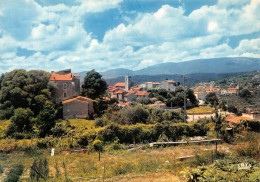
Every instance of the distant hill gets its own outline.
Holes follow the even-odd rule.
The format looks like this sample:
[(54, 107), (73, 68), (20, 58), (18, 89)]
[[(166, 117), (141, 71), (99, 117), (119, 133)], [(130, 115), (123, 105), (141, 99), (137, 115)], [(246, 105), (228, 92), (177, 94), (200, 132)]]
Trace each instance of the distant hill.
[[(142, 69), (134, 71), (127, 69), (123, 69), (123, 68), (108, 70), (104, 72), (99, 73), (106, 79), (110, 79), (119, 77), (127, 75), (135, 76), (136, 75), (176, 75), (181, 74), (204, 73), (208, 73), (206, 74), (212, 73), (217, 74), (224, 73), (228, 73), (247, 72), (260, 70), (260, 58), (235, 57), (227, 57), (223, 58), (200, 59), (189, 61), (176, 63), (172, 62), (164, 63), (155, 65)], [(78, 73), (81, 77), (82, 81), (85, 75), (86, 75), (86, 71)]]
[(184, 62), (175, 63), (171, 62), (159, 64), (152, 66), (136, 71), (134, 71), (133, 75), (147, 75), (170, 74), (179, 74), (202, 73), (223, 73), (246, 72), (260, 70), (260, 59), (258, 58), (233, 57), (228, 57), (230, 58), (219, 58), (205, 59), (201, 59)]
[[(108, 79), (114, 78), (122, 76), (131, 75), (133, 75), (133, 71), (128, 69), (119, 68), (117, 69), (113, 69), (103, 72), (99, 72), (102, 76), (103, 78)], [(89, 71), (82, 71), (84, 72), (80, 72), (76, 74), (80, 76), (81, 83), (82, 81), (83, 83), (84, 77), (87, 75), (85, 74)]]

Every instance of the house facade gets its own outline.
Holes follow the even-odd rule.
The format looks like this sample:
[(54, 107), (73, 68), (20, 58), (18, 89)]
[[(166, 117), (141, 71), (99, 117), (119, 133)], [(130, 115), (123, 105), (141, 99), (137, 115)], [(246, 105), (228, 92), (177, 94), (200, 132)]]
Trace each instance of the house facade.
[(94, 101), (88, 98), (79, 96), (72, 99), (69, 99), (62, 102), (63, 106), (63, 118), (66, 119), (78, 118), (87, 119), (92, 118), (94, 113), (94, 109), (93, 105)]
[(177, 86), (176, 82), (172, 80), (163, 80), (160, 85), (159, 88), (164, 89), (168, 91), (175, 91)]
[(58, 103), (71, 98), (76, 97), (80, 95), (80, 77), (75, 74), (71, 73), (71, 69), (65, 69), (67, 70), (63, 70), (56, 72), (52, 72), (51, 75), (49, 83), (53, 86), (54, 90), (54, 93), (55, 101)]

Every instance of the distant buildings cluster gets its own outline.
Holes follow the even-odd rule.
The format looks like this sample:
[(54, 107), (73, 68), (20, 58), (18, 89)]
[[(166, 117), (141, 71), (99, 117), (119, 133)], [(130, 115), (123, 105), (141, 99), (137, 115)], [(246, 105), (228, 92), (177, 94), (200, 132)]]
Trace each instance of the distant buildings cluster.
[(122, 105), (126, 105), (123, 103), (128, 103), (136, 100), (142, 98), (150, 98), (155, 103), (147, 106), (154, 107), (166, 107), (166, 105), (160, 101), (159, 100), (158, 102), (156, 98), (152, 98), (151, 97), (151, 92), (150, 94), (149, 90), (154, 89), (164, 89), (170, 91), (175, 91), (177, 86), (176, 82), (172, 80), (163, 80), (161, 83), (157, 82), (146, 82), (139, 85), (134, 84), (131, 80), (131, 76), (126, 76), (125, 78), (125, 82), (121, 83), (117, 83), (113, 86), (109, 86), (108, 88), (108, 92), (109, 98), (116, 98)]
[(239, 90), (239, 85), (238, 85), (234, 88), (232, 88), (222, 89), (216, 86), (215, 86), (214, 82), (209, 82), (211, 83), (200, 83), (200, 85), (196, 87), (191, 88), (194, 92), (195, 95), (198, 100), (205, 100), (206, 95), (210, 93), (216, 93), (216, 95), (223, 95), (234, 94), (238, 94)]

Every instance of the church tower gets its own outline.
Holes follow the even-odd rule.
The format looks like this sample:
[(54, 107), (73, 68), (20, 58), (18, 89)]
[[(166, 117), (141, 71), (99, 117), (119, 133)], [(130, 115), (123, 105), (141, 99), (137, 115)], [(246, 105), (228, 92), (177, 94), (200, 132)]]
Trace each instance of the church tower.
[(131, 86), (131, 76), (127, 75), (126, 77), (125, 75), (125, 90), (129, 91)]

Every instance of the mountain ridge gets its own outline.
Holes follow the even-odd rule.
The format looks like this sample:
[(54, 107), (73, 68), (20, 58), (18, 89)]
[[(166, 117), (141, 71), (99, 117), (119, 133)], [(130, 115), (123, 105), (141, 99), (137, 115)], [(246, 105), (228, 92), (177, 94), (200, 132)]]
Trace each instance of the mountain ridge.
[[(105, 71), (99, 73), (106, 79), (110, 79), (120, 77), (127, 75), (133, 76), (138, 75), (172, 75), (176, 74), (183, 75), (181, 74), (204, 73), (214, 73), (218, 74), (223, 73), (230, 73), (247, 72), (260, 70), (260, 58), (238, 57), (222, 57), (224, 58), (219, 58), (199, 59), (182, 62), (172, 62), (162, 63), (151, 66), (138, 70), (133, 71), (133, 70), (122, 68), (113, 69)], [(81, 76), (82, 81), (87, 71), (78, 73), (78, 75)]]

